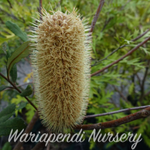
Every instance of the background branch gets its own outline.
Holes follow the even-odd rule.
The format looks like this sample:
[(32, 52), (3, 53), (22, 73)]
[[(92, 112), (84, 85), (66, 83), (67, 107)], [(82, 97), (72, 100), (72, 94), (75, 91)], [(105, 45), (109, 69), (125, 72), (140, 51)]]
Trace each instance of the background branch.
[[(35, 113), (32, 119), (26, 128), (26, 129), (24, 133), (30, 133), (34, 125), (38, 119), (38, 112), (35, 112)], [(23, 143), (19, 141), (18, 142), (15, 146), (13, 150), (20, 150), (21, 147)]]
[(91, 74), (91, 77), (96, 75), (102, 72), (112, 66), (125, 58), (130, 55), (141, 46), (147, 42), (150, 38), (149, 36), (147, 39), (140, 43), (126, 54), (117, 60), (110, 64), (100, 70), (95, 72), (96, 73)]
[(145, 105), (147, 106), (142, 106), (130, 108), (118, 110), (116, 111), (105, 113), (93, 115), (88, 115), (84, 117), (84, 119), (89, 118), (98, 117), (103, 116), (110, 115), (118, 113), (125, 112), (133, 110), (143, 109), (149, 107), (150, 107), (150, 105)]
[[(21, 92), (16, 85), (7, 78), (1, 73), (0, 72), (0, 76), (1, 76), (12, 85), (14, 89), (16, 89), (20, 94)], [(37, 110), (36, 106), (25, 96), (25, 99)]]
[(119, 94), (127, 103), (128, 101), (127, 99), (122, 93), (116, 86), (112, 85), (113, 87)]
[(144, 97), (144, 90), (145, 88), (144, 87), (146, 79), (147, 76), (150, 63), (150, 61), (149, 59), (145, 68), (145, 72), (144, 75), (141, 86), (141, 95), (139, 101), (141, 102)]
[(40, 20), (42, 20), (42, 0), (39, 0), (39, 10), (40, 16)]
[(104, 0), (100, 0), (100, 2), (95, 15), (94, 16), (91, 26), (90, 32), (93, 32), (96, 22), (101, 11), (104, 4)]
[(79, 125), (74, 128), (77, 129), (89, 130), (98, 129), (102, 129), (116, 127), (122, 124), (123, 124), (139, 119), (147, 117), (150, 115), (150, 107), (147, 108), (140, 111), (129, 115), (121, 118), (119, 119), (114, 120), (105, 122), (103, 123), (92, 124), (84, 125)]
[[(110, 56), (116, 52), (120, 49), (125, 47), (129, 45), (125, 44), (121, 46), (114, 50), (108, 55), (104, 58), (98, 61), (93, 65), (91, 66), (94, 66), (105, 60)], [(147, 30), (143, 33), (135, 38), (131, 40), (133, 42), (139, 39), (149, 32), (149, 29)]]

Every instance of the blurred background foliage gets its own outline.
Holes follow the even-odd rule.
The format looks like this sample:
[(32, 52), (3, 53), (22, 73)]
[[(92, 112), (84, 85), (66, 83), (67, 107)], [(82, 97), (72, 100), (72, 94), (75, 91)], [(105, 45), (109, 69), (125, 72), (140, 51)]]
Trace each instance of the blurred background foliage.
[[(133, 41), (133, 39), (147, 30), (150, 26), (150, 5), (149, 0), (106, 0), (98, 19), (92, 35), (93, 39), (92, 46), (91, 69), (91, 73), (98, 71), (127, 53), (130, 50), (145, 39), (145, 38), (150, 36), (150, 32), (149, 32), (137, 40)], [(150, 61), (150, 44), (149, 41), (129, 56), (98, 75), (92, 77), (90, 87), (89, 105), (87, 110), (87, 114), (98, 114), (138, 106), (149, 105), (150, 93), (150, 75), (148, 70)], [(8, 71), (7, 65), (12, 54), (22, 46), (24, 42), (28, 41), (27, 36), (32, 28), (32, 23), (35, 23), (34, 18), (39, 18), (39, 0), (0, 0), (0, 72), (6, 76)], [(12, 110), (8, 115), (19, 118), (25, 124), (20, 128), (24, 128), (31, 120), (34, 114), (34, 108), (29, 104), (27, 102), (23, 96), (29, 96), (30, 100), (35, 103), (34, 87), (32, 81), (32, 69), (27, 71), (23, 68), (20, 69), (20, 64), (24, 64), (27, 68), (31, 68), (29, 54), (27, 57), (19, 59), (12, 67), (10, 73), (11, 81), (17, 85), (21, 91), (24, 91), (24, 95), (20, 95), (17, 91), (13, 89), (5, 79), (0, 76), (0, 91), (1, 107), (0, 111), (4, 111), (4, 104), (9, 105)], [(90, 25), (95, 14), (100, 0), (43, 0), (42, 5), (48, 11), (53, 9), (54, 11), (60, 9), (64, 12), (67, 10), (71, 12), (75, 6), (81, 15), (87, 19)], [(143, 141), (135, 148), (138, 149), (144, 148), (149, 150), (150, 144), (149, 140), (150, 138), (150, 126), (149, 128), (150, 117), (144, 119), (140, 119), (117, 127), (102, 130), (103, 134), (109, 132), (116, 134), (117, 132), (122, 133), (126, 133), (130, 132), (135, 133), (142, 134)], [(130, 149), (131, 143), (126, 142), (124, 143), (100, 143), (91, 141), (90, 144), (84, 143), (79, 146), (76, 144), (71, 144), (65, 145), (63, 149), (67, 150), (72, 149), (91, 149), (95, 150), (100, 148), (105, 150), (108, 149), (123, 150)], [(108, 121), (123, 117), (136, 111), (135, 110), (127, 113), (121, 113), (88, 119), (85, 119), (84, 123), (95, 123)], [(2, 150), (7, 150), (14, 146), (14, 143), (8, 143), (3, 139), (3, 135), (8, 135), (8, 131), (4, 134), (0, 132), (1, 138), (1, 146)], [(56, 149), (60, 147), (60, 143), (52, 145), (52, 149)], [(39, 130), (41, 125), (38, 121), (34, 129)], [(86, 131), (87, 138), (91, 131)], [(33, 148), (33, 143), (27, 143)], [(17, 32), (13, 30), (13, 27), (18, 29)], [(0, 128), (7, 124), (0, 124)], [(9, 117), (4, 121), (10, 121)], [(121, 49), (121, 45), (125, 45)], [(19, 76), (20, 73), (24, 76)], [(116, 51), (112, 54), (115, 49)]]

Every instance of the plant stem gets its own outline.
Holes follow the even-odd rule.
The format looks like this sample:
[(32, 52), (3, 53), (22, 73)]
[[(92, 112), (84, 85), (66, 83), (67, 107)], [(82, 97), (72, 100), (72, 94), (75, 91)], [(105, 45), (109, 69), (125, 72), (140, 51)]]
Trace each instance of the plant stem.
[[(13, 86), (15, 90), (16, 89), (20, 94), (21, 92), (13, 82), (12, 82), (1, 73), (0, 72), (0, 76), (1, 76)], [(25, 99), (37, 110), (36, 106), (25, 96)]]
[[(30, 133), (30, 132), (32, 129), (34, 125), (39, 118), (38, 116), (38, 112), (35, 112), (35, 113), (32, 119), (26, 128), (25, 132), (23, 133)], [(21, 147), (23, 143), (19, 141), (18, 142), (15, 146), (13, 150), (20, 150)], [(22, 138), (22, 140), (23, 140), (23, 139)]]
[(112, 85), (113, 87), (120, 95), (127, 103), (128, 101), (127, 99), (122, 93), (116, 86)]
[(103, 116), (110, 115), (118, 113), (125, 112), (133, 110), (143, 109), (149, 107), (150, 107), (150, 105), (145, 105), (147, 106), (142, 106), (130, 108), (118, 110), (116, 111), (105, 113), (93, 115), (88, 115), (84, 117), (84, 119), (89, 118), (98, 117)]
[(109, 121), (102, 123), (93, 124), (83, 125), (78, 125), (74, 128), (77, 129), (89, 130), (98, 129), (102, 129), (116, 127), (122, 124), (123, 124), (139, 119), (144, 118), (150, 116), (150, 107), (147, 107), (147, 108), (137, 112), (121, 118), (115, 120)]
[(39, 0), (39, 7), (40, 19), (42, 22), (42, 0)]
[(93, 19), (91, 26), (90, 32), (93, 32), (96, 22), (101, 11), (104, 4), (104, 0), (101, 0), (98, 7)]
[[(125, 44), (121, 46), (114, 50), (108, 55), (104, 58), (94, 63), (96, 64), (92, 65), (93, 66), (94, 66), (105, 60), (110, 56), (116, 52), (120, 49), (125, 47), (129, 45)], [(135, 38), (131, 40), (133, 42), (139, 39), (149, 32), (149, 30), (148, 28), (145, 32)]]
[(144, 87), (146, 79), (147, 76), (150, 63), (150, 61), (149, 59), (145, 68), (145, 71), (144, 76), (142, 81), (141, 90), (141, 95), (139, 99), (140, 103), (144, 97), (144, 93), (145, 95), (144, 91)]
[(150, 41), (150, 37), (147, 38), (147, 39), (140, 43), (126, 54), (117, 60), (110, 64), (100, 70), (95, 72), (96, 73), (91, 74), (91, 77), (96, 75), (100, 73), (109, 68), (115, 64), (117, 64), (117, 63), (125, 58), (130, 55), (141, 46), (147, 42), (149, 39)]

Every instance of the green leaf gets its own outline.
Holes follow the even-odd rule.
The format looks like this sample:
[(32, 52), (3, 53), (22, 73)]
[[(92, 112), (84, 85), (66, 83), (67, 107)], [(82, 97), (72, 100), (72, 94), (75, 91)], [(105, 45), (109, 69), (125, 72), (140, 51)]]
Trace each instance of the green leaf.
[(0, 118), (4, 116), (12, 113), (15, 112), (16, 105), (14, 104), (12, 104), (2, 110), (0, 113)]
[(10, 39), (0, 37), (0, 45), (5, 42), (9, 40)]
[(24, 106), (25, 108), (28, 103), (29, 102), (27, 102), (23, 102), (19, 103), (19, 105), (17, 109), (18, 110), (20, 110), (24, 108)]
[(19, 48), (14, 51), (14, 52), (8, 60), (7, 65), (7, 72), (9, 76), (9, 73), (14, 64), (18, 62), (23, 58), (29, 55), (29, 41), (25, 42), (19, 47)]
[(2, 49), (6, 56), (7, 61), (8, 59), (11, 55), (11, 50), (10, 52), (9, 46), (7, 42), (4, 42), (2, 46)]
[(3, 150), (11, 150), (12, 148), (9, 142), (6, 142), (2, 149)]
[(32, 89), (31, 85), (28, 85), (26, 88), (20, 95), (24, 97), (24, 96), (28, 96), (32, 94)]
[(14, 104), (12, 104), (7, 107), (1, 112), (0, 113), (0, 124), (1, 124), (8, 120), (15, 112), (16, 105)]
[(24, 42), (28, 40), (27, 34), (20, 29), (18, 25), (10, 21), (8, 21), (4, 24), (6, 24), (7, 28), (11, 31), (17, 36), (24, 41)]
[(134, 87), (134, 83), (132, 83), (129, 87), (129, 94), (131, 95), (133, 93)]
[(9, 86), (1, 85), (0, 88), (0, 92), (6, 89), (7, 88), (11, 87)]
[(17, 118), (10, 119), (1, 124), (0, 125), (0, 136), (4, 136), (9, 135), (10, 132), (13, 128), (13, 131), (17, 130), (21, 131), (24, 127), (25, 128), (26, 125), (25, 124), (23, 120), (23, 119), (16, 117)]
[(12, 116), (13, 116), (14, 112), (12, 113), (10, 113), (4, 116), (0, 117), (0, 124), (5, 122), (6, 121)]
[(16, 63), (12, 68), (10, 72), (10, 75), (13, 82), (16, 82), (17, 76), (17, 68)]

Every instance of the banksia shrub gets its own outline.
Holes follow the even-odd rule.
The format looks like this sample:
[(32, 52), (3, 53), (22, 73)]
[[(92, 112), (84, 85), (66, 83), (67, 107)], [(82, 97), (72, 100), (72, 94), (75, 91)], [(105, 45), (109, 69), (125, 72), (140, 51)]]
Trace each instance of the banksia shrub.
[(36, 50), (33, 50), (31, 58), (32, 62), (34, 79), (35, 90), (35, 94), (37, 99), (39, 114), (45, 126), (52, 131), (57, 132), (62, 132), (66, 129), (70, 129), (82, 122), (85, 114), (88, 103), (88, 99), (90, 76), (90, 45), (91, 39), (89, 31), (89, 27), (85, 25), (84, 19), (80, 19), (80, 17), (74, 9), (72, 13), (67, 12), (63, 13), (60, 11), (49, 13), (44, 10), (43, 17), (43, 21), (36, 20), (39, 24), (34, 24), (35, 30), (31, 31), (35, 34), (30, 38), (33, 43), (36, 47)]

